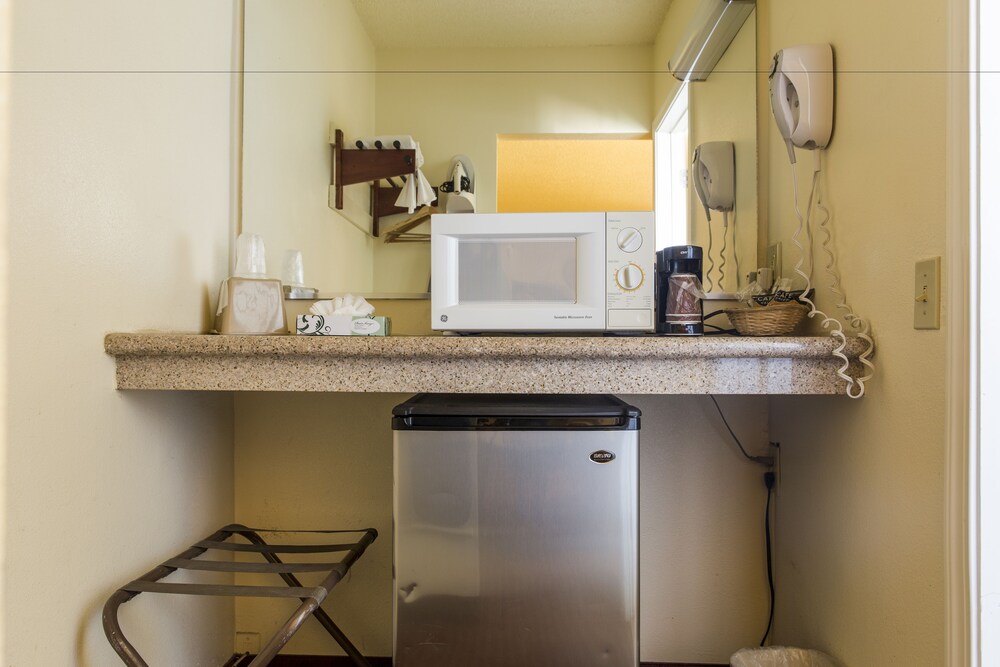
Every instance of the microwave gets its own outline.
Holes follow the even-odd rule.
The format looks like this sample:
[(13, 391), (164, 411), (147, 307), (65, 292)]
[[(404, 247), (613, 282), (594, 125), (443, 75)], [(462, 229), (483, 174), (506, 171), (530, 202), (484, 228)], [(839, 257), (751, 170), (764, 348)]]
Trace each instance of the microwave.
[(654, 283), (655, 257), (654, 216), (652, 212), (565, 212), (561, 213), (480, 213), (432, 215), (431, 233), (431, 301), (432, 329), (456, 332), (654, 332)]

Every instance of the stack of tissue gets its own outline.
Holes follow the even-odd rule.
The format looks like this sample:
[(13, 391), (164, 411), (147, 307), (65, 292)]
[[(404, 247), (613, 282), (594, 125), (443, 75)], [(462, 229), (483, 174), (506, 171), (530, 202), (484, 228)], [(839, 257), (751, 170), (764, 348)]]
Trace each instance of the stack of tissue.
[(299, 315), (296, 319), (296, 335), (331, 336), (351, 336), (355, 335), (370, 336), (390, 336), (390, 320), (386, 317), (373, 315), (375, 308), (362, 297), (348, 294), (343, 297), (337, 297), (331, 300), (317, 302), (310, 307), (308, 315)]
[(351, 294), (347, 294), (343, 297), (339, 297), (326, 301), (318, 301), (310, 307), (309, 311), (312, 315), (325, 316), (334, 315), (369, 316), (374, 313), (375, 308), (362, 297), (356, 297)]

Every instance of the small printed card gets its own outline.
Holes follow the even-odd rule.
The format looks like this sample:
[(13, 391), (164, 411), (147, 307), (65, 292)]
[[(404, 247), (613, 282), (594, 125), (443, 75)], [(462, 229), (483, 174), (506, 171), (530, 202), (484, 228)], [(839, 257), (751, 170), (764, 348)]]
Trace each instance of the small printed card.
[(390, 318), (383, 316), (321, 315), (306, 314), (297, 316), (296, 321), (296, 335), (325, 336), (391, 336), (391, 322)]

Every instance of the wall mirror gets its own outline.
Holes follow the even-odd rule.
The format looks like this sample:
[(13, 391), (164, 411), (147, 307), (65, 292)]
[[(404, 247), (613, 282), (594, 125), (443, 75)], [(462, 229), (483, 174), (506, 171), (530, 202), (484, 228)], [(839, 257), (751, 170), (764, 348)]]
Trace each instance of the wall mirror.
[[(328, 207), (331, 163), (330, 127), (341, 128), (349, 145), (359, 138), (381, 135), (409, 135), (421, 144), (424, 174), (435, 187), (446, 180), (453, 155), (467, 155), (474, 164), (477, 211), (497, 211), (497, 137), (545, 135), (647, 138), (652, 146), (654, 132), (679, 84), (667, 71), (667, 63), (702, 0), (551, 0), (511, 0), (503, 3), (394, 0), (245, 0), (244, 29), (243, 189), (242, 231), (261, 234), (268, 250), (268, 274), (280, 278), (282, 258), (289, 248), (302, 251), (307, 283), (326, 295), (345, 293), (425, 295), (430, 275), (428, 243), (387, 243), (370, 235), (369, 184), (347, 186), (343, 210)], [(735, 236), (729, 235), (744, 274), (756, 258), (755, 17), (751, 15), (708, 81), (688, 83), (690, 142), (732, 140), (736, 146), (737, 171)], [(706, 246), (708, 227), (684, 173), (677, 173), (687, 200), (686, 220), (673, 228), (687, 231), (689, 242)], [(653, 180), (653, 149), (645, 173)], [(677, 169), (690, 168), (690, 150)]]

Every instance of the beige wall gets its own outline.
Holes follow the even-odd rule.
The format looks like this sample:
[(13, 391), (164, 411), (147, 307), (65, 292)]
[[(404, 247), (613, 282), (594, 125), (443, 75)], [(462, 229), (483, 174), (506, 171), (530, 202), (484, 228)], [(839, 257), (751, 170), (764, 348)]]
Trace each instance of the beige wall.
[[(912, 330), (913, 262), (945, 251), (945, 120), (947, 75), (918, 73), (946, 69), (946, 2), (890, 0), (876, 4), (854, 0), (836, 3), (770, 0), (757, 6), (769, 36), (759, 67), (766, 69), (775, 50), (800, 43), (829, 42), (834, 46), (837, 70), (835, 131), (825, 158), (824, 180), (846, 290), (860, 313), (870, 318), (878, 341), (878, 374), (864, 400), (816, 398), (773, 398), (770, 402), (771, 437), (782, 442), (780, 491), (777, 500), (777, 572), (779, 593), (775, 641), (821, 648), (849, 665), (945, 665), (944, 516), (944, 331)], [(788, 159), (771, 121), (767, 144), (771, 239), (789, 239), (795, 222)], [(800, 153), (800, 192), (804, 192), (813, 156)], [(830, 308), (823, 278), (820, 306)], [(760, 112), (770, 114), (765, 99)]]
[(246, 5), (243, 156), (243, 231), (261, 234), (268, 251), (268, 275), (280, 279), (286, 249), (302, 250), (307, 284), (325, 291), (372, 291), (372, 240), (368, 233), (372, 223), (368, 210), (369, 187), (363, 183), (345, 188), (345, 210), (336, 211), (328, 207), (331, 160), (328, 128), (331, 122), (344, 131), (346, 141), (373, 135), (375, 50), (348, 0), (247, 0)]
[[(100, 607), (114, 589), (233, 517), (232, 400), (226, 395), (119, 393), (114, 390), (114, 363), (101, 349), (104, 332), (150, 329), (203, 330), (208, 322), (210, 296), (226, 271), (231, 188), (232, 40), (236, 3), (183, 0), (160, 4), (110, 0), (74, 4), (49, 0), (15, 0), (11, 25), (13, 70), (49, 72), (12, 74), (9, 123), (9, 199), (5, 206), (10, 270), (7, 284), (6, 377), (5, 582), (6, 665), (111, 665), (117, 660), (101, 631)], [(122, 613), (123, 628), (154, 665), (219, 664), (232, 649), (232, 603), (202, 599), (167, 601), (146, 595), (127, 605)], [(151, 70), (183, 73), (126, 73)]]
[[(9, 71), (10, 63), (9, 45), (11, 8), (9, 0), (0, 0), (0, 73), (0, 105), (0, 349), (7, 350), (7, 247), (8, 213), (6, 203), (7, 199), (9, 159), (9, 144), (8, 129), (10, 109), (9, 91), (10, 79)], [(7, 357), (3, 354), (0, 358), (0, 424), (6, 424), (8, 386), (7, 381)], [(7, 429), (3, 427), (0, 431), (0, 498), (6, 498), (7, 482)], [(7, 507), (5, 502), (0, 501), (0, 564), (7, 561)], [(6, 627), (4, 614), (0, 611), (0, 661), (6, 657)], [(0, 572), (0, 610), (6, 608), (6, 578)]]
[[(756, 644), (766, 622), (767, 592), (764, 571), (762, 524), (765, 497), (760, 468), (741, 457), (707, 397), (624, 396), (643, 410), (640, 485), (641, 652), (643, 661), (726, 662), (735, 649)], [(393, 590), (391, 582), (392, 438), (390, 420), (392, 407), (408, 397), (402, 394), (241, 394), (236, 397), (236, 514), (239, 521), (291, 527), (377, 527), (381, 536), (328, 603), (333, 617), (367, 655), (390, 656)], [(720, 397), (730, 423), (753, 454), (767, 454), (767, 429), (764, 398)], [(267, 633), (278, 627), (288, 611), (242, 599), (237, 606), (237, 630)], [(336, 653), (336, 647), (320, 628), (307, 624), (289, 646), (292, 653)]]

